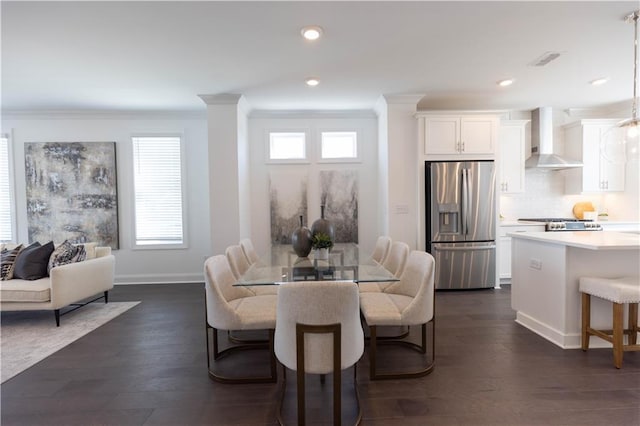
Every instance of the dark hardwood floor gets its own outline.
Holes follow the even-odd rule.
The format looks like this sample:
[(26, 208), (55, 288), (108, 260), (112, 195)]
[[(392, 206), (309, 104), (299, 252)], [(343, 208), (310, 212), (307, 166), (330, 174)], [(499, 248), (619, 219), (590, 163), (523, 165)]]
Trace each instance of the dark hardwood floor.
[[(431, 375), (419, 379), (369, 382), (366, 352), (358, 367), (358, 383), (365, 425), (640, 425), (640, 352), (625, 353), (623, 369), (613, 368), (611, 349), (593, 349), (585, 353), (579, 350), (562, 350), (515, 323), (510, 304), (510, 290), (492, 290), (436, 293), (436, 368)], [(275, 425), (279, 385), (225, 385), (211, 381), (207, 375), (204, 324), (203, 284), (117, 286), (110, 295), (112, 301), (141, 300), (141, 304), (3, 384), (1, 388), (1, 425)], [(330, 412), (331, 406), (314, 408)]]

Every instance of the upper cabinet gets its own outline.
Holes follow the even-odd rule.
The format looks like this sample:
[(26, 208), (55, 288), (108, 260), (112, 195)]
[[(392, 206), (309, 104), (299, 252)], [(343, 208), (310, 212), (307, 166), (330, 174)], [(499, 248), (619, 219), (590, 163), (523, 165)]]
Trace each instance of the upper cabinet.
[(422, 119), (424, 124), (424, 155), (439, 159), (453, 159), (461, 157), (474, 158), (493, 158), (496, 149), (498, 128), (498, 117), (491, 115), (455, 115), (424, 115)]
[(568, 157), (581, 159), (584, 164), (583, 168), (569, 169), (565, 180), (567, 193), (624, 191), (625, 179), (625, 164), (607, 157), (604, 153), (604, 147), (605, 139), (613, 141), (617, 138), (622, 138), (621, 130), (614, 127), (619, 120), (604, 120), (586, 119), (564, 126), (566, 148), (565, 148)]
[(499, 170), (499, 189), (502, 194), (519, 193), (524, 192), (525, 166), (525, 151), (528, 120), (512, 120), (508, 121), (501, 121), (500, 125), (499, 140), (499, 154), (498, 158)]

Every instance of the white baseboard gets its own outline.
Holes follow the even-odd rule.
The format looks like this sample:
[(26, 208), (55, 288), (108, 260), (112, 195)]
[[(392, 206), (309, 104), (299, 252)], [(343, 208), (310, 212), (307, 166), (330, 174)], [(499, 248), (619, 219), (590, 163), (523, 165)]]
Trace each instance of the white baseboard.
[(118, 275), (115, 276), (114, 284), (117, 285), (142, 284), (150, 284), (199, 283), (204, 283), (204, 276), (200, 273), (178, 273), (174, 274), (140, 274)]
[[(515, 321), (521, 325), (563, 349), (581, 349), (581, 333), (576, 333), (566, 334), (521, 312), (517, 312)], [(589, 344), (589, 348), (610, 348), (613, 346), (609, 343), (592, 335)]]

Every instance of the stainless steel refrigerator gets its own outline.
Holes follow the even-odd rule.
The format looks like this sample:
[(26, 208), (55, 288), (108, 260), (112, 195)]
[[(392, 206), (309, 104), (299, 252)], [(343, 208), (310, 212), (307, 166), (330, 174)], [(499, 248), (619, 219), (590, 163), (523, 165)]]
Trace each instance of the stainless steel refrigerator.
[(496, 277), (496, 237), (495, 166), (493, 161), (446, 161), (442, 162), (425, 162), (426, 218), (426, 250), (434, 256), (436, 262), (435, 289), (466, 289), (495, 287)]

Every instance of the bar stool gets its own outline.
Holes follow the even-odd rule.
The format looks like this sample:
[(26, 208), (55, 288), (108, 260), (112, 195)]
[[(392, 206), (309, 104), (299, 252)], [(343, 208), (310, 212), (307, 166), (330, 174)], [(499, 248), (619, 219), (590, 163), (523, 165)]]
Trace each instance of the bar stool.
[[(588, 350), (590, 336), (595, 335), (613, 344), (614, 366), (619, 369), (622, 365), (623, 351), (640, 351), (640, 345), (636, 344), (638, 331), (640, 331), (638, 323), (638, 304), (640, 300), (640, 282), (638, 277), (627, 277), (612, 279), (593, 277), (581, 277), (579, 289), (582, 294), (582, 351)], [(594, 330), (590, 324), (590, 315), (591, 295), (613, 302), (613, 330)], [(623, 328), (624, 304), (629, 304), (628, 329)], [(624, 344), (623, 335), (628, 335), (628, 343)]]

